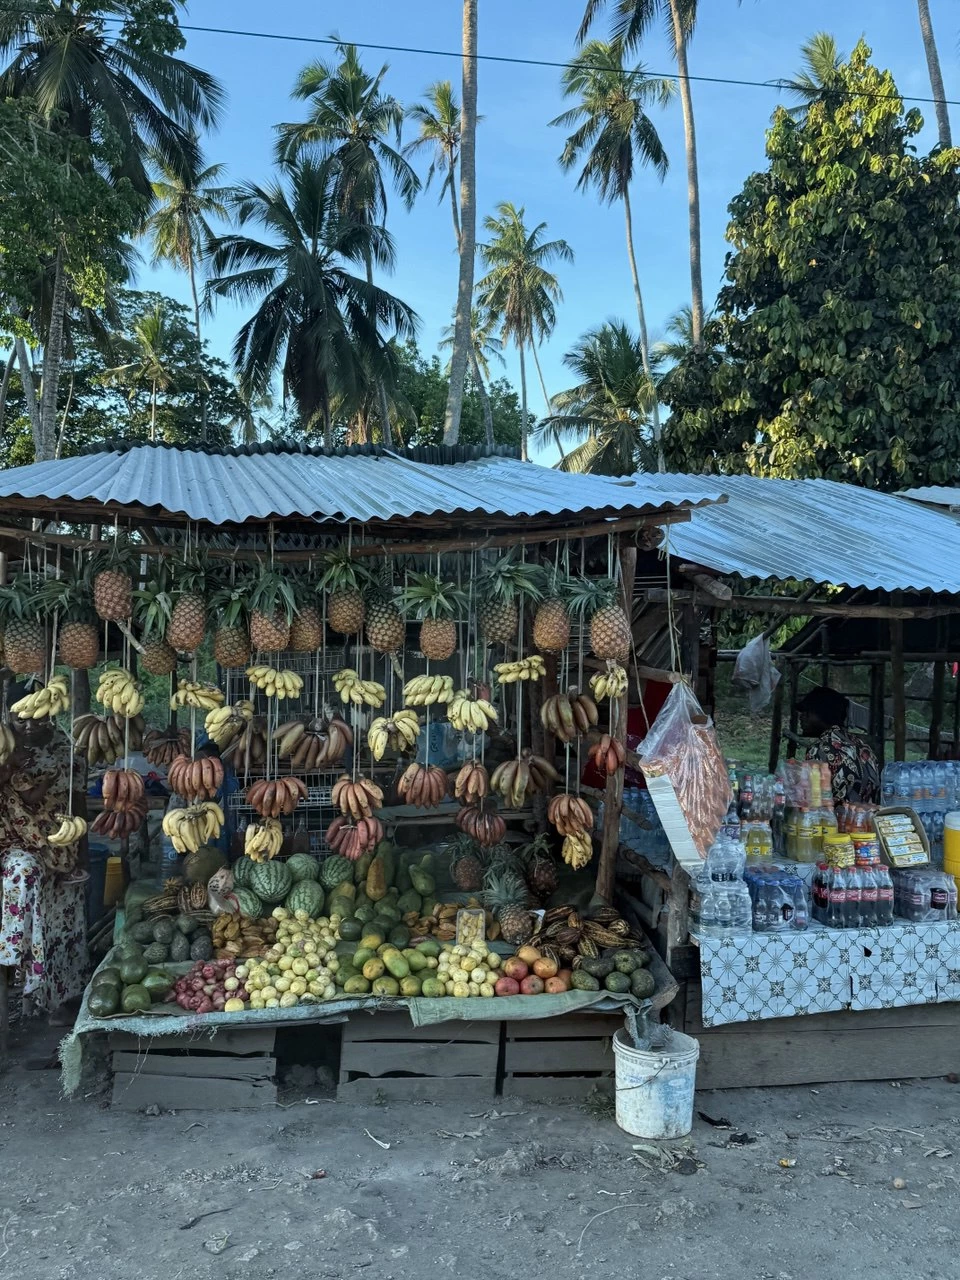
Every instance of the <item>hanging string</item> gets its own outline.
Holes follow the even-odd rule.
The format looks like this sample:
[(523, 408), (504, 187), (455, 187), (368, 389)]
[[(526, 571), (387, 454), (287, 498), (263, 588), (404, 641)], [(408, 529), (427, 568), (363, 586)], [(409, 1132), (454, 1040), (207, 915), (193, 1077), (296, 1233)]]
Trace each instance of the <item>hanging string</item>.
[(68, 791), (68, 804), (67, 817), (73, 817), (73, 796), (75, 761), (75, 719), (76, 697), (76, 670), (71, 668), (71, 712), (69, 756)]

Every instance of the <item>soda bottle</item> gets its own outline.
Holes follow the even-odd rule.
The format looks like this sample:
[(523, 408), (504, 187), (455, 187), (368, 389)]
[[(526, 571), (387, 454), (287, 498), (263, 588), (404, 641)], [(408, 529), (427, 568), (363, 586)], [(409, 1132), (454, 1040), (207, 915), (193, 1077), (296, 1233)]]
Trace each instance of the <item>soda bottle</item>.
[(857, 868), (853, 866), (844, 870), (846, 900), (845, 905), (845, 919), (847, 928), (854, 929), (862, 927), (861, 895), (862, 889), (862, 878)]
[(885, 926), (893, 923), (894, 915), (894, 888), (889, 869), (883, 863), (876, 868), (876, 875), (878, 890), (876, 920), (878, 926)]
[(879, 891), (879, 884), (876, 870), (870, 861), (863, 862), (858, 859), (857, 867), (861, 880), (860, 905), (861, 927), (868, 928), (874, 927), (877, 923), (877, 911)]
[(823, 923), (826, 915), (826, 864), (822, 862), (817, 864), (812, 883), (812, 915), (814, 920), (819, 923)]
[(783, 783), (779, 779), (774, 783), (770, 821), (772, 850), (773, 857), (783, 857), (787, 854), (785, 834), (786, 814), (786, 795)]
[(745, 774), (740, 788), (739, 805), (739, 814), (742, 823), (752, 820), (753, 816), (754, 785), (752, 775)]
[(827, 896), (826, 913), (824, 923), (828, 928), (841, 929), (845, 927), (846, 894), (843, 873), (840, 869), (828, 866), (826, 872), (826, 892)]

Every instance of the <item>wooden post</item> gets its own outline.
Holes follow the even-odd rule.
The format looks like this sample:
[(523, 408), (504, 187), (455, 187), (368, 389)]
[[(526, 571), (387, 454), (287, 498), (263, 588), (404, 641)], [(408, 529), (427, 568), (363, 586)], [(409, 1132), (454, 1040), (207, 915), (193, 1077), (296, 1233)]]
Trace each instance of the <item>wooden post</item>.
[(876, 660), (870, 667), (870, 737), (881, 768), (883, 767), (885, 756), (885, 662)]
[(931, 697), (931, 715), (929, 733), (928, 758), (935, 761), (940, 758), (944, 702), (945, 678), (945, 663), (936, 661), (933, 668), (933, 681)]
[(789, 681), (789, 676), (780, 679), (773, 693), (773, 700), (771, 712), (771, 725), (768, 766), (768, 773), (775, 774), (779, 763), (783, 726), (784, 687)]
[[(903, 761), (906, 756), (906, 717), (903, 621), (899, 618), (891, 618), (889, 622), (894, 730), (894, 760)], [(898, 603), (901, 593), (897, 592), (892, 595), (893, 603)]]
[[(609, 903), (613, 900), (623, 792), (624, 770), (622, 766), (615, 775), (607, 778), (604, 797), (604, 812), (599, 865), (596, 884), (597, 893)], [(623, 595), (627, 617), (631, 616), (637, 557), (636, 544), (621, 544), (619, 549)], [(626, 692), (613, 706), (613, 736), (625, 747), (629, 697)]]

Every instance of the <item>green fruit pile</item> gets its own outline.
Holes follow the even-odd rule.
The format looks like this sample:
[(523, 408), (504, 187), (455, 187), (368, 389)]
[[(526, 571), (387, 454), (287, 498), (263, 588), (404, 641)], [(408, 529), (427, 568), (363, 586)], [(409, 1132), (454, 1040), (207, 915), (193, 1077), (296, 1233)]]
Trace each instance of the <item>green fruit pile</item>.
[(181, 915), (176, 917), (170, 916), (161, 916), (131, 924), (124, 932), (123, 940), (131, 940), (139, 946), (147, 963), (153, 965), (203, 960), (209, 960), (214, 954), (210, 931), (199, 925), (194, 917)]
[(154, 1003), (165, 1000), (172, 984), (171, 978), (161, 969), (155, 968), (147, 958), (149, 947), (145, 948), (131, 939), (123, 939), (113, 952), (109, 964), (100, 969), (93, 977), (87, 999), (87, 1009), (93, 1017), (106, 1017), (118, 1014), (136, 1014), (148, 1011)]

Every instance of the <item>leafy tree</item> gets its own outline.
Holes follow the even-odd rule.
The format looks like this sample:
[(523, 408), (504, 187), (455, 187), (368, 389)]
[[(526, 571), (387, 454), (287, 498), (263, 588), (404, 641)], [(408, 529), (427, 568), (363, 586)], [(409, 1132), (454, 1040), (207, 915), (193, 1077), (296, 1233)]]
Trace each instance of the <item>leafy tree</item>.
[[(674, 92), (673, 80), (648, 77), (642, 66), (626, 69), (621, 47), (596, 40), (588, 42), (563, 72), (562, 81), (565, 96), (579, 99), (578, 104), (552, 121), (553, 126), (575, 127), (566, 142), (559, 162), (566, 171), (583, 162), (576, 186), (583, 189), (593, 185), (604, 202), (622, 201), (625, 216), (627, 251), (635, 295), (642, 362), (648, 380), (652, 379), (647, 327), (635, 251), (630, 189), (636, 165), (651, 165), (662, 181), (668, 169), (668, 160), (655, 126), (645, 110), (650, 103), (668, 104)], [(652, 397), (652, 422), (654, 441), (660, 442), (659, 406)]]
[(651, 412), (656, 398), (640, 341), (622, 321), (611, 321), (584, 334), (562, 360), (577, 378), (577, 384), (553, 397), (555, 413), (540, 424), (533, 438), (543, 442), (555, 432), (577, 446), (558, 463), (561, 470), (609, 475), (623, 475), (658, 469), (658, 449)]
[(800, 100), (799, 105), (790, 108), (790, 114), (796, 119), (802, 119), (813, 103), (827, 96), (836, 89), (840, 70), (846, 61), (846, 55), (840, 51), (833, 36), (825, 32), (818, 32), (800, 47), (803, 60), (802, 68), (792, 79), (782, 82), (781, 87), (789, 91)]
[[(444, 423), (449, 384), (449, 364), (445, 368), (437, 354), (425, 360), (413, 342), (398, 347), (398, 388), (406, 407), (406, 417), (397, 425), (405, 444), (443, 444)], [(521, 437), (521, 411), (518, 396), (506, 378), (490, 380), (488, 394), (493, 422), (494, 444), (519, 445)], [(460, 443), (470, 445), (487, 444), (483, 405), (478, 388), (469, 381), (466, 386), (462, 410)]]
[(891, 75), (870, 63), (870, 51), (862, 40), (837, 74), (843, 94), (815, 101), (801, 122), (779, 108), (767, 140), (768, 170), (751, 176), (731, 206), (727, 283), (720, 293), (715, 335), (709, 349), (686, 358), (667, 378), (662, 395), (674, 411), (666, 433), (670, 461), (682, 470), (708, 468), (785, 476), (821, 475), (882, 488), (954, 482), (960, 445), (960, 348), (957, 341), (957, 300), (960, 290), (960, 152), (917, 156), (911, 143), (923, 124), (919, 111), (905, 112)]
[[(328, 443), (332, 443), (334, 400), (360, 405), (372, 379), (395, 380), (396, 359), (393, 347), (382, 337), (382, 329), (412, 337), (417, 316), (404, 302), (352, 272), (351, 267), (371, 261), (385, 267), (393, 262), (393, 246), (383, 228), (345, 213), (337, 197), (337, 161), (303, 159), (266, 187), (248, 182), (239, 188), (231, 204), (241, 230), (214, 239), (210, 250), (214, 276), (207, 284), (208, 297), (260, 302), (253, 316), (244, 323), (234, 343), (234, 357), (244, 395), (256, 397), (266, 394), (277, 370), (282, 372), (284, 398), (293, 399), (304, 431), (320, 426)], [(262, 228), (267, 238), (260, 239), (246, 232), (251, 225)]]
[(556, 318), (555, 304), (563, 298), (557, 278), (548, 268), (555, 261), (573, 261), (573, 252), (565, 240), (545, 241), (546, 222), (542, 222), (529, 231), (524, 222), (525, 208), (518, 209), (509, 201), (497, 205), (497, 216), (488, 216), (483, 224), (491, 239), (478, 247), (488, 272), (477, 284), (479, 306), (491, 314), (499, 324), (503, 338), (514, 342), (520, 355), (522, 421), (521, 452), (527, 458), (527, 400), (525, 350), (530, 347), (539, 371), (536, 345), (553, 330)]

